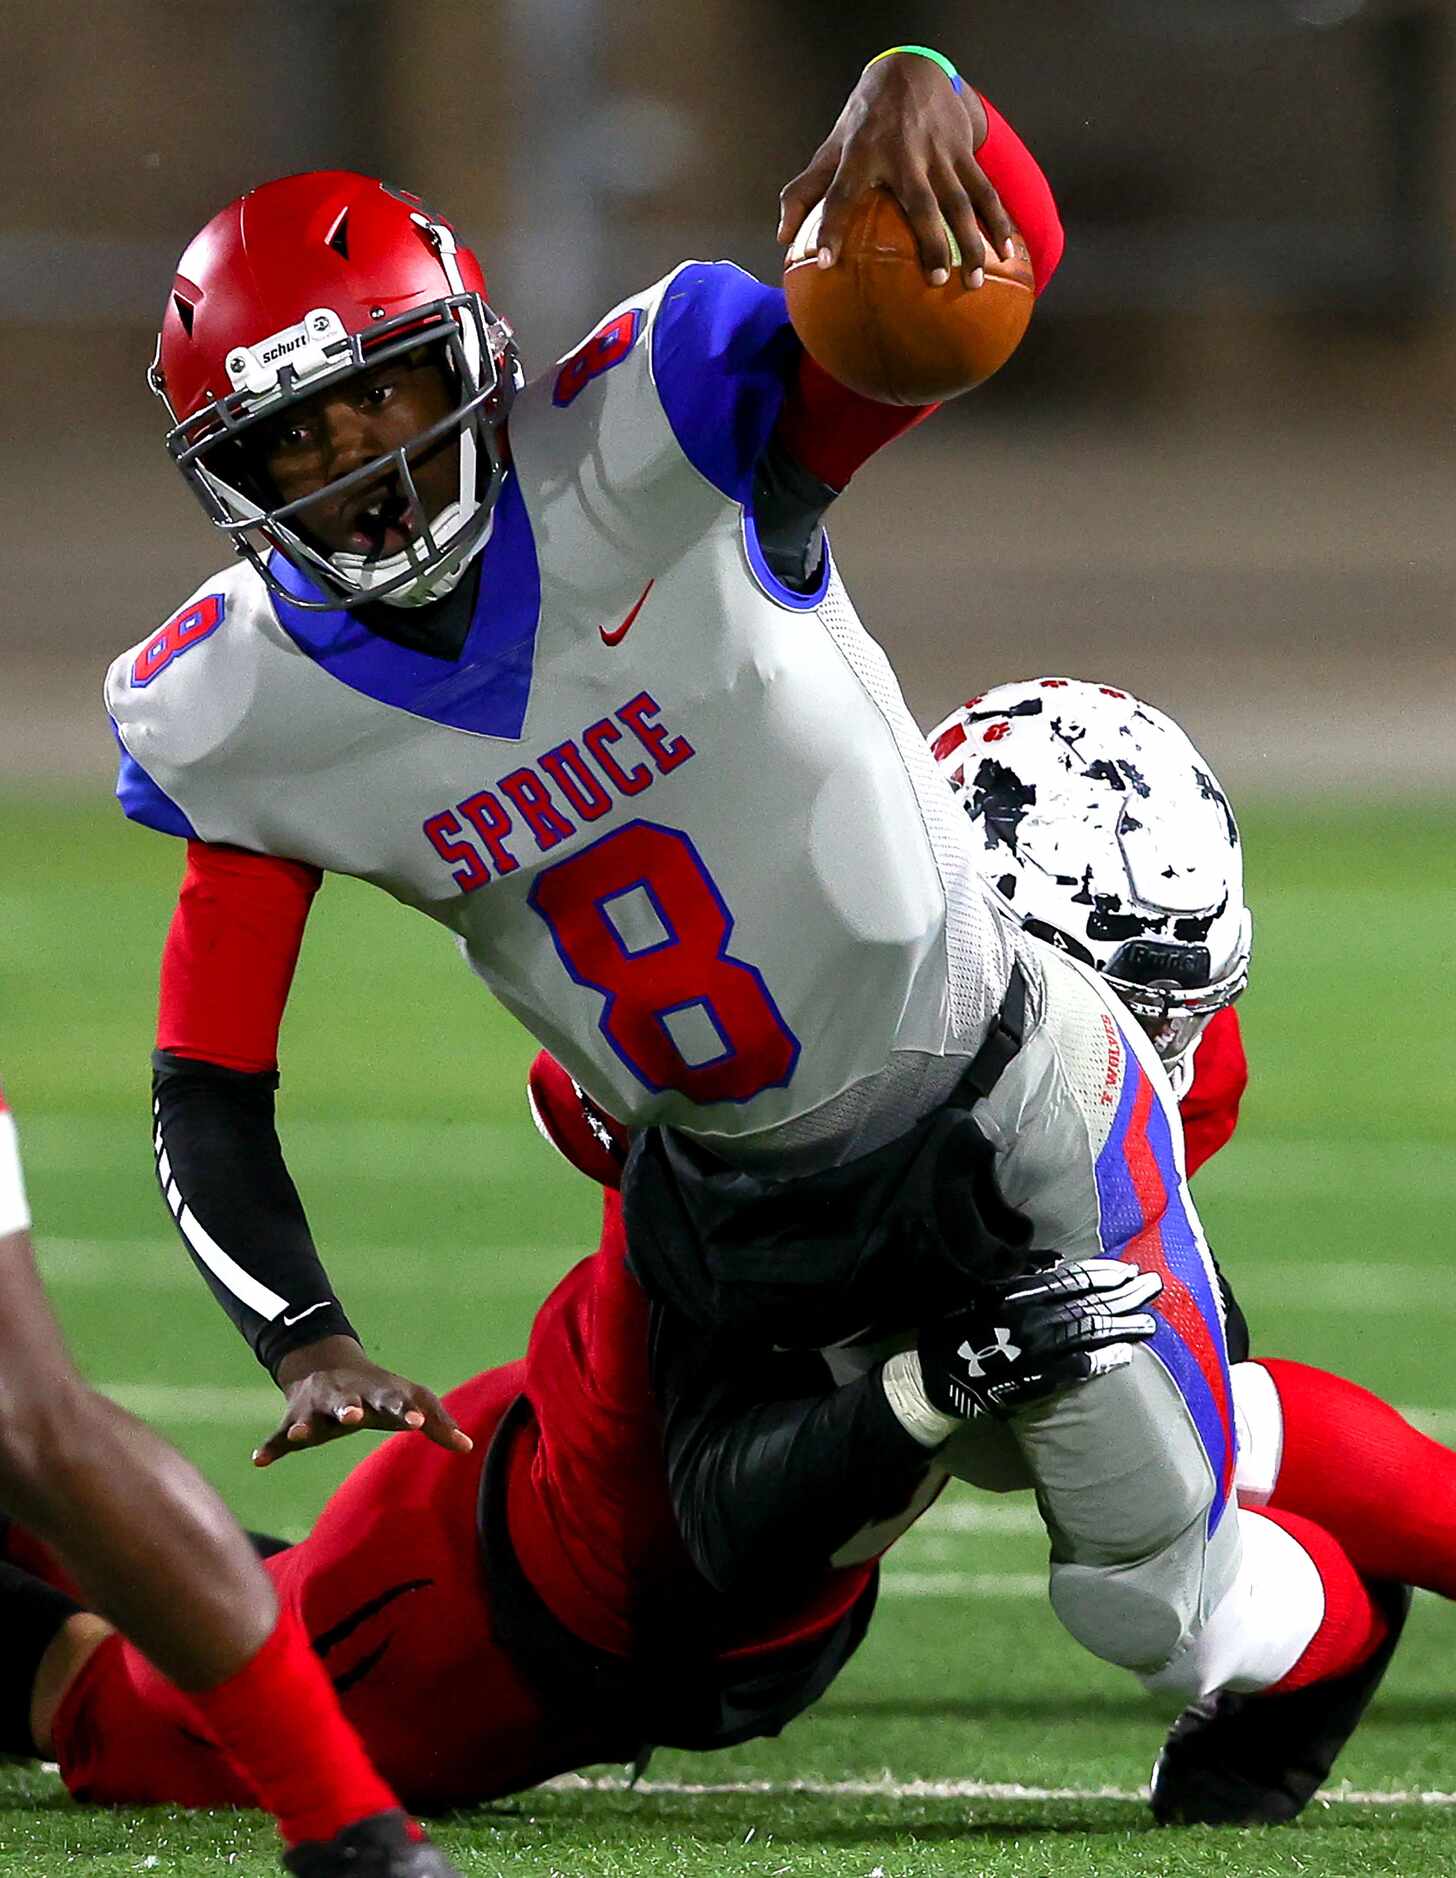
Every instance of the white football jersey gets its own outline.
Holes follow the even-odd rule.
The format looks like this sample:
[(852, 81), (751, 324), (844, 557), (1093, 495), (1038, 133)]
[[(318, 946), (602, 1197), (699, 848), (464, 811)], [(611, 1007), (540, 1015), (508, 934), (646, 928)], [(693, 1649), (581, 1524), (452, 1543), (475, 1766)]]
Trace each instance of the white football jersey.
[[(906, 1126), (946, 1094), (1001, 1001), (1021, 939), (991, 908), (967, 853), (967, 831), (878, 647), (860, 625), (828, 556), (817, 592), (797, 595), (774, 579), (758, 547), (751, 507), (753, 467), (775, 421), (795, 351), (781, 296), (729, 264), (689, 263), (614, 311), (581, 348), (519, 395), (509, 423), (513, 467), (495, 511), (470, 632), (458, 661), (400, 648), (343, 612), (307, 613), (279, 598), (242, 562), (207, 582), (170, 623), (114, 663), (105, 689), (123, 755), (118, 794), (129, 815), (153, 826), (366, 878), (450, 928), (479, 976), (603, 1106), (629, 1123), (669, 1122), (731, 1153), (858, 1152)], [(278, 577), (303, 594), (302, 576), (277, 559)]]

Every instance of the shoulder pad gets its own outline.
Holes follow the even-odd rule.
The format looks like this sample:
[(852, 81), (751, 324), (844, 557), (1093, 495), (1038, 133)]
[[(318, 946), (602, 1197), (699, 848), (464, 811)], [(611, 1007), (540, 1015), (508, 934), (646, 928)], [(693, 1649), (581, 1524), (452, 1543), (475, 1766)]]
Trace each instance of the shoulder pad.
[(521, 416), (548, 427), (565, 411), (607, 441), (615, 485), (628, 486), (649, 477), (664, 454), (686, 461), (721, 495), (743, 505), (750, 499), (754, 467), (776, 421), (799, 345), (787, 320), (783, 291), (765, 286), (732, 263), (689, 261), (641, 292), (622, 301), (547, 376), (532, 383)]
[(116, 793), (127, 816), (161, 831), (188, 837), (196, 833), (187, 816), (156, 776), (174, 777), (222, 742), (241, 708), (239, 687), (208, 684), (221, 639), (252, 630), (259, 611), (268, 609), (266, 589), (251, 568), (238, 563), (205, 582), (162, 625), (115, 659), (105, 680), (105, 704), (122, 756)]

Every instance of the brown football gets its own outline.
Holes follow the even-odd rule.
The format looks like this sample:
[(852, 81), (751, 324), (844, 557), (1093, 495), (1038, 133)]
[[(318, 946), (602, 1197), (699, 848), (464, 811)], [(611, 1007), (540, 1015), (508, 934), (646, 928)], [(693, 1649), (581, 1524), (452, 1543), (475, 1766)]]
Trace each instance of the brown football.
[(894, 196), (877, 187), (853, 208), (838, 262), (821, 269), (816, 260), (822, 203), (808, 215), (786, 257), (784, 283), (790, 320), (808, 352), (838, 381), (868, 397), (888, 403), (920, 405), (950, 398), (980, 385), (1006, 362), (1023, 338), (1035, 303), (1034, 279), (1027, 248), (1017, 232), (1010, 262), (987, 251), (985, 285), (974, 291), (962, 285), (958, 244), (951, 235), (952, 264), (949, 282), (935, 287), (925, 277), (911, 225)]

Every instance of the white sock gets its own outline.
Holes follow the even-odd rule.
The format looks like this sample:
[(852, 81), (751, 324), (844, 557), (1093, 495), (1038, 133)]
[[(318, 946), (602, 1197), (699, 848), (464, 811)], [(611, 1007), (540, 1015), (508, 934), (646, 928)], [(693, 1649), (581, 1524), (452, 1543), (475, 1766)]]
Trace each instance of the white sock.
[(1323, 1621), (1326, 1608), (1323, 1583), (1315, 1563), (1300, 1542), (1274, 1521), (1252, 1510), (1229, 1511), (1240, 1520), (1242, 1556), (1236, 1580), (1212, 1614), (1159, 1672), (1140, 1678), (1150, 1692), (1188, 1702), (1223, 1688), (1246, 1694), (1268, 1688), (1287, 1675), (1307, 1649)]
[(1267, 1504), (1276, 1489), (1282, 1457), (1283, 1431), (1282, 1407), (1276, 1385), (1266, 1368), (1254, 1361), (1233, 1365), (1230, 1371), (1237, 1428), (1238, 1455), (1235, 1484), (1240, 1506), (1256, 1508)]

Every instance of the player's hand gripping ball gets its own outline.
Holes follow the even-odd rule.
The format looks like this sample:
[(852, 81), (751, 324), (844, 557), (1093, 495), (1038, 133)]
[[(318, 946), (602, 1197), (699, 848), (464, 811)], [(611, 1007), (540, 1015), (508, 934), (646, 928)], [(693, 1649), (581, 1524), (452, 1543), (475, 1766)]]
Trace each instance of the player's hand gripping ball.
[(823, 203), (809, 213), (786, 255), (784, 281), (790, 320), (809, 354), (841, 384), (874, 400), (915, 406), (944, 400), (979, 386), (1009, 360), (1026, 331), (1035, 302), (1034, 278), (1028, 250), (1019, 233), (1013, 232), (1013, 257), (1008, 261), (986, 246), (984, 286), (974, 290), (962, 284), (960, 247), (947, 224), (951, 262), (948, 282), (937, 287), (926, 278), (913, 230), (898, 202), (886, 189), (870, 190), (852, 209), (839, 258), (831, 267), (820, 267), (816, 259)]

